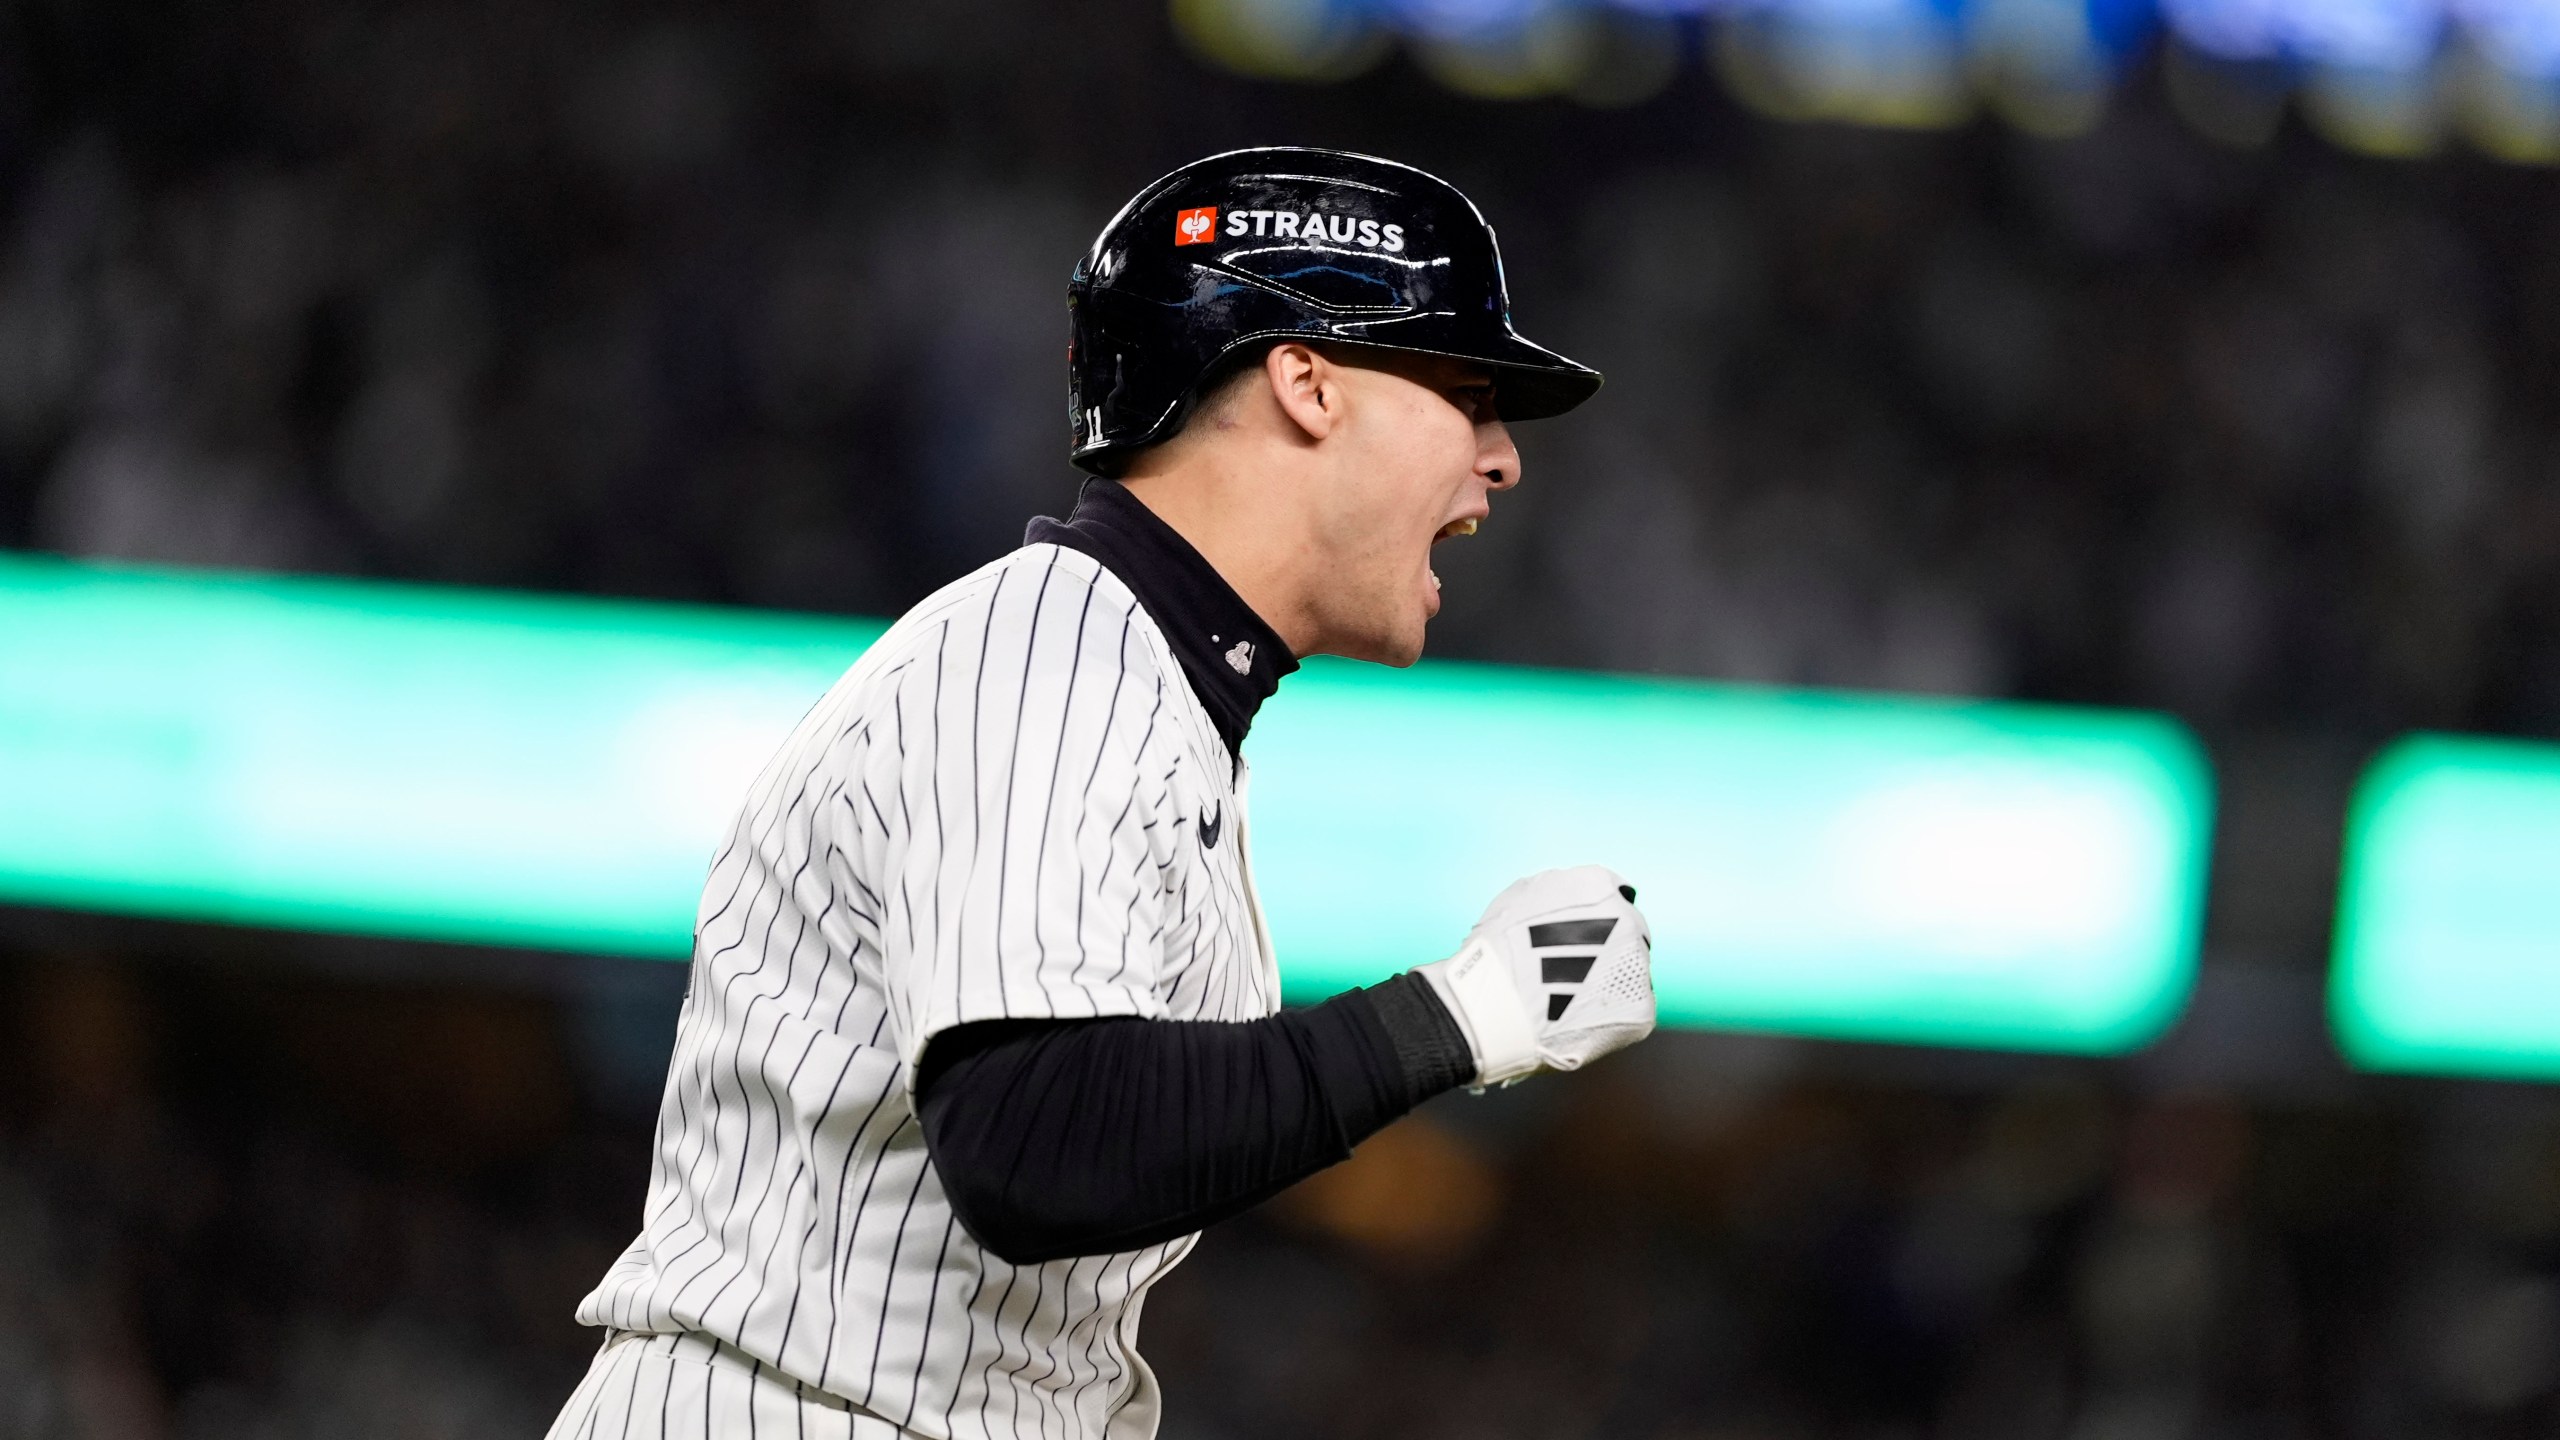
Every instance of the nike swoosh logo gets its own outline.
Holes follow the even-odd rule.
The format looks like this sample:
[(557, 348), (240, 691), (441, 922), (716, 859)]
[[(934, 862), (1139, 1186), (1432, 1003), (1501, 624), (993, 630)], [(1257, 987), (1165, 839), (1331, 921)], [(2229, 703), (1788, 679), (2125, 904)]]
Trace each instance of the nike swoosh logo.
[(1200, 820), (1199, 829), (1204, 849), (1214, 849), (1218, 842), (1223, 823), (1222, 809), (1214, 803), (1211, 812)]

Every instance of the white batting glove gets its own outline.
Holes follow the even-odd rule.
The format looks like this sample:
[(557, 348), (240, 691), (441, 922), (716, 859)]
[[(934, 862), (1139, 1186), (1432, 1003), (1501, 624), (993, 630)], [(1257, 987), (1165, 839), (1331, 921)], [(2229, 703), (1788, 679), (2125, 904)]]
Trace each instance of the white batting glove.
[(1635, 891), (1621, 877), (1601, 866), (1544, 871), (1519, 881), (1497, 895), (1455, 956), (1417, 968), (1467, 1035), (1479, 1068), (1474, 1089), (1509, 1083), (1541, 1069), (1568, 1071), (1644, 1038), (1655, 1026), (1649, 927), (1633, 903)]

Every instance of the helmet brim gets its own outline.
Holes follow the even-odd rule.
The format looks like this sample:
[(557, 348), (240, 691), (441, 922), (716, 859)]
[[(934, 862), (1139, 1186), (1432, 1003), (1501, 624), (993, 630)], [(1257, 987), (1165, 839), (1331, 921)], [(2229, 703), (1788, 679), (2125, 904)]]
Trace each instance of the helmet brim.
[[(1245, 335), (1225, 346), (1203, 377), (1248, 348), (1300, 341), (1395, 353), (1433, 355), (1484, 366), (1494, 372), (1496, 412), (1506, 424), (1551, 418), (1572, 410), (1595, 395), (1603, 385), (1603, 374), (1506, 330), (1497, 335), (1451, 333), (1448, 315), (1419, 315), (1362, 326), (1360, 334), (1311, 333), (1301, 330), (1272, 330)], [(1092, 474), (1118, 476), (1133, 455), (1175, 433), (1200, 391), (1196, 381), (1143, 436), (1116, 444), (1079, 447), (1071, 452), (1070, 462)]]
[(1496, 408), (1506, 422), (1546, 419), (1562, 415), (1592, 398), (1605, 383), (1600, 372), (1514, 335), (1506, 348), (1511, 355), (1485, 358), (1497, 371)]
[(1306, 338), (1399, 352), (1435, 355), (1486, 366), (1495, 372), (1497, 411), (1506, 423), (1552, 418), (1576, 408), (1598, 392), (1604, 381), (1600, 372), (1510, 332), (1493, 335), (1452, 333), (1446, 316), (1423, 315), (1358, 327), (1359, 333)]

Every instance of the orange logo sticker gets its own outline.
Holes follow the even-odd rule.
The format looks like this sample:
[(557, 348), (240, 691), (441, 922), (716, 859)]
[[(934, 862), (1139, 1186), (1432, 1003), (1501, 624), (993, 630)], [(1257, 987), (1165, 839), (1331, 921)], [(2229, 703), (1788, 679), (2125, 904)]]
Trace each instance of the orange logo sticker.
[(1181, 210), (1176, 217), (1176, 246), (1209, 243), (1217, 236), (1218, 208), (1212, 206)]

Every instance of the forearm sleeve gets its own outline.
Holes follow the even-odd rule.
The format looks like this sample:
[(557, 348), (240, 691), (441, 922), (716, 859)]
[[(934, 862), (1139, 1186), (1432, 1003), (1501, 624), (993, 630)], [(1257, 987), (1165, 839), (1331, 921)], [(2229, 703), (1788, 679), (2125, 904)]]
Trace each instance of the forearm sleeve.
[(1406, 976), (1305, 1009), (1242, 1023), (1133, 1019), (987, 1021), (954, 1027), (929, 1043), (918, 1078), (919, 1113), (928, 1150), (956, 1216), (986, 1249), (1014, 1264), (1140, 1248), (1187, 1234), (1245, 1209), (1348, 1155), (1354, 1145), (1430, 1097), (1473, 1078), (1474, 1064), (1463, 1034), (1425, 981)]

